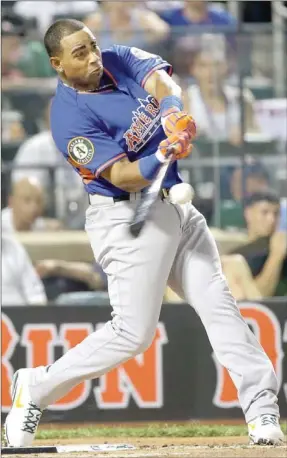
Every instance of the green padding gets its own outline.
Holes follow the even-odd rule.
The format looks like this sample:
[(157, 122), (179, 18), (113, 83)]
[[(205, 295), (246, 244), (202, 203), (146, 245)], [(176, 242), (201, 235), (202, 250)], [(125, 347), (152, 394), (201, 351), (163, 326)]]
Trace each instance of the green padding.
[(271, 86), (265, 86), (261, 87), (259, 86), (250, 88), (251, 91), (253, 95), (256, 100), (261, 100), (274, 98), (274, 90), (273, 86), (269, 85)]
[(275, 292), (274, 296), (287, 296), (287, 279), (281, 279), (278, 284)]
[(24, 54), (22, 58), (18, 64), (18, 68), (24, 73), (26, 77), (34, 77), (41, 78), (52, 77), (56, 75), (55, 71), (51, 67), (47, 53), (44, 46), (41, 42), (36, 41), (28, 42), (25, 48)]
[[(244, 219), (242, 206), (241, 204), (231, 200), (228, 200), (220, 202), (220, 226), (222, 229), (233, 228), (240, 228), (244, 229), (246, 227)], [(217, 222), (214, 219), (213, 223), (216, 225)]]

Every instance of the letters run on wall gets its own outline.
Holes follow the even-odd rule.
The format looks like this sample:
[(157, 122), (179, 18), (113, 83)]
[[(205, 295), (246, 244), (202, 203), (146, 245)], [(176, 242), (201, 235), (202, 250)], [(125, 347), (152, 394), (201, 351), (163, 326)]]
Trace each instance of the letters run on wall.
[[(235, 418), (243, 418), (233, 383), (228, 373), (219, 363), (213, 353), (200, 320), (192, 308), (185, 304), (163, 305), (160, 320), (151, 347), (145, 352), (96, 380), (83, 382), (47, 410), (44, 415), (44, 421), (104, 421), (140, 421)], [(61, 307), (7, 307), (2, 309), (2, 384), (2, 416), (8, 412), (11, 404), (9, 388), (13, 374), (19, 367), (32, 367), (51, 364), (63, 354), (110, 319), (110, 307), (81, 307), (80, 315), (78, 307)], [(280, 386), (279, 401), (282, 417), (287, 419), (287, 364), (284, 358), (287, 348), (287, 303), (283, 299), (264, 303), (240, 303), (241, 313), (267, 353), (277, 374)]]

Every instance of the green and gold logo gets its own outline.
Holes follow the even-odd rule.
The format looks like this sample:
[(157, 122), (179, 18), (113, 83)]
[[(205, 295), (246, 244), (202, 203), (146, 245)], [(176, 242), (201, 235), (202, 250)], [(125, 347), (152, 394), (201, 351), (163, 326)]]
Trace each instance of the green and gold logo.
[(84, 137), (75, 137), (69, 142), (68, 147), (68, 153), (69, 155), (75, 163), (82, 166), (88, 164), (93, 158), (95, 151), (95, 149), (93, 143), (88, 139)]

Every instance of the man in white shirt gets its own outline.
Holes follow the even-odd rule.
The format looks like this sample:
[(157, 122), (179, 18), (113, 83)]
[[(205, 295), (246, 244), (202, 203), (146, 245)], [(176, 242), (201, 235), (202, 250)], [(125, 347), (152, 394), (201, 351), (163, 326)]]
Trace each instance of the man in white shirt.
[(44, 218), (42, 216), (44, 208), (44, 195), (43, 188), (37, 180), (32, 178), (24, 178), (13, 185), (11, 193), (9, 197), (9, 206), (3, 209), (1, 214), (2, 222), (2, 228), (5, 232), (10, 233), (17, 231), (46, 230), (56, 230), (62, 227), (60, 222), (54, 219)]
[[(51, 195), (51, 202), (56, 195), (55, 206), (56, 217), (64, 221), (66, 225), (73, 229), (81, 229), (82, 222), (84, 219), (84, 214), (88, 204), (83, 185), (79, 176), (73, 172), (72, 168), (65, 160), (56, 147), (49, 129), (49, 103), (45, 111), (44, 122), (44, 130), (28, 139), (21, 145), (14, 159), (13, 163), (15, 167), (11, 175), (11, 182), (15, 183), (24, 178), (35, 178), (43, 187), (48, 196)], [(51, 174), (51, 170), (46, 167), (54, 168), (54, 181)], [(73, 212), (69, 211), (70, 205), (74, 208)]]
[(31, 305), (45, 305), (48, 303), (43, 285), (26, 252), (22, 245), (16, 240), (12, 234), (2, 233), (2, 273), (1, 292), (2, 306), (8, 306)]

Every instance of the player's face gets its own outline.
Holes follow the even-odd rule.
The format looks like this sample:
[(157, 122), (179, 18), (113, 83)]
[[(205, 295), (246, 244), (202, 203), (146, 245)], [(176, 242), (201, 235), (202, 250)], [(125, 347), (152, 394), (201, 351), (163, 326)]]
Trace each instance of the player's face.
[(246, 210), (246, 215), (247, 225), (249, 229), (259, 237), (267, 237), (272, 235), (276, 228), (278, 223), (279, 215), (279, 204), (272, 203), (267, 201), (262, 201), (256, 203)]
[(63, 68), (63, 75), (69, 84), (77, 88), (84, 88), (95, 89), (99, 86), (100, 80), (103, 74), (103, 67), (100, 49), (97, 45), (95, 37), (89, 29), (86, 28), (82, 30), (63, 38), (61, 43), (62, 51), (60, 58), (59, 66)]

